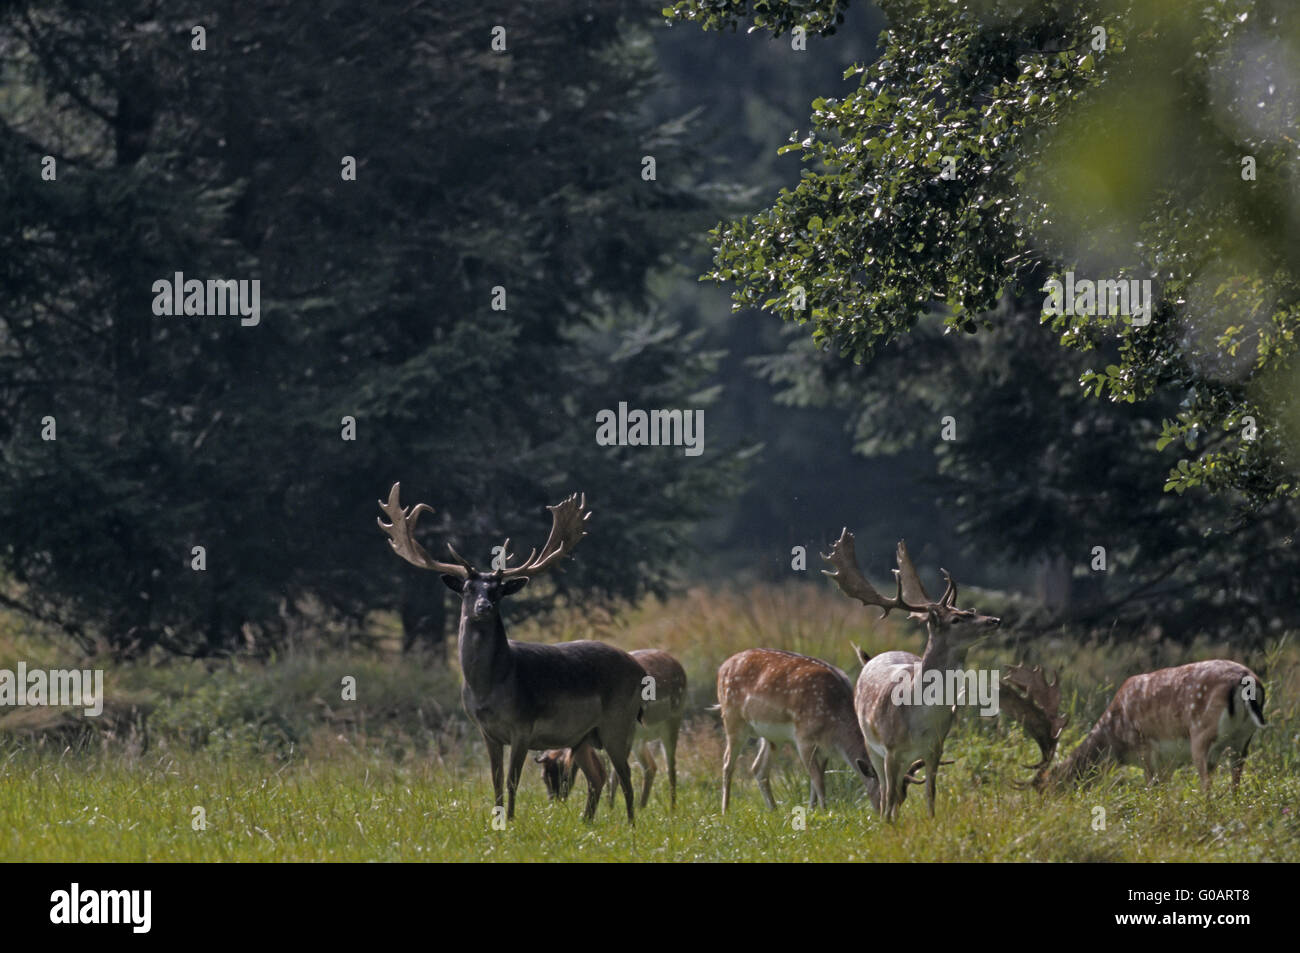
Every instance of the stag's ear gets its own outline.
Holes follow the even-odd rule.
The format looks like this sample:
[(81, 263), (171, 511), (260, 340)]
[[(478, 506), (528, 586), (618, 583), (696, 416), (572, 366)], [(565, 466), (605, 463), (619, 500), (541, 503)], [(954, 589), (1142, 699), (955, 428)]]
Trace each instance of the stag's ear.
[(525, 576), (521, 576), (511, 578), (505, 581), (501, 588), (501, 595), (506, 596), (514, 594), (524, 588), (529, 583), (529, 577)]
[(450, 574), (443, 574), (441, 578), (445, 585), (454, 592), (460, 594), (463, 590), (466, 580)]

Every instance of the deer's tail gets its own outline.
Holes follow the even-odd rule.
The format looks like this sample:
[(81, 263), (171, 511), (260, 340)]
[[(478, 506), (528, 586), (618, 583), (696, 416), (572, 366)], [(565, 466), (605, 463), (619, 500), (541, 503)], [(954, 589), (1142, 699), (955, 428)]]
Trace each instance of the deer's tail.
[(1258, 727), (1264, 727), (1266, 724), (1263, 713), (1261, 700), (1257, 695), (1248, 699), (1248, 711), (1251, 718)]

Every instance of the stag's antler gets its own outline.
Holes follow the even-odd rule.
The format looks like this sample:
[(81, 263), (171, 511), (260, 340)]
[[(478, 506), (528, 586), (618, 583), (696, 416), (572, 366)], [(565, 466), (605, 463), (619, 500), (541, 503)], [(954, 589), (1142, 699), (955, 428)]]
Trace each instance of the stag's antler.
[[(921, 785), (925, 783), (925, 778), (917, 777), (915, 772), (924, 767), (924, 760), (917, 760), (912, 764), (907, 773), (903, 777), (904, 784), (912, 784)], [(940, 760), (939, 765), (941, 766), (954, 764), (955, 760)]]
[[(902, 582), (904, 598), (910, 603), (918, 605), (935, 604), (926, 591), (911, 559), (904, 540), (900, 540), (897, 546), (896, 557)], [(957, 585), (946, 569), (940, 569), (946, 581), (946, 590), (937, 604), (953, 608), (957, 595)]]
[[(585, 495), (574, 494), (558, 504), (548, 507), (552, 514), (553, 522), (549, 536), (541, 552), (533, 550), (525, 561), (517, 566), (504, 568), (501, 573), (503, 578), (524, 575), (534, 576), (546, 571), (572, 550), (585, 534), (586, 522), (592, 514), (586, 510)], [(505, 543), (508, 550), (509, 539)]]
[(414, 538), (414, 531), (420, 514), (425, 511), (433, 512), (433, 508), (426, 504), (421, 503), (409, 508), (403, 508), (400, 503), (400, 483), (395, 483), (391, 488), (388, 502), (379, 501), (379, 506), (392, 522), (385, 524), (381, 518), (377, 518), (378, 525), (389, 536), (390, 545), (399, 556), (416, 566), (465, 579), (475, 569), (448, 545), (455, 563), (446, 563), (434, 560)]
[(902, 571), (895, 571), (897, 594), (891, 599), (884, 597), (863, 576), (856, 559), (853, 533), (844, 528), (830, 555), (822, 554), (822, 558), (834, 567), (835, 571), (821, 570), (833, 579), (845, 594), (860, 601), (865, 605), (882, 607), (882, 618), (888, 615), (889, 611), (898, 608), (913, 612), (925, 610), (924, 606), (914, 606), (904, 599), (904, 580)]
[(1001, 709), (1022, 725), (1026, 733), (1039, 745), (1041, 758), (1038, 763), (1027, 767), (1038, 774), (1045, 770), (1053, 759), (1060, 736), (1069, 718), (1059, 713), (1061, 694), (1059, 675), (1050, 683), (1039, 665), (1031, 669), (1023, 665), (1009, 667), (1002, 680), (1000, 700)]
[(905, 599), (910, 603), (916, 605), (926, 605), (934, 602), (926, 591), (912, 562), (904, 540), (900, 540), (897, 545), (896, 556), (899, 577), (902, 584), (902, 592)]

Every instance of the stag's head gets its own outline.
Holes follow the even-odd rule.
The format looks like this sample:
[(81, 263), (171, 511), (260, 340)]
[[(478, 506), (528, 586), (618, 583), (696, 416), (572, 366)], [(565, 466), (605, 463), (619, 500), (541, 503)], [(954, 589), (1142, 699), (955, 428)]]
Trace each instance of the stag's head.
[(885, 597), (866, 580), (857, 563), (853, 535), (845, 528), (829, 554), (822, 557), (835, 568), (822, 571), (835, 580), (845, 594), (867, 605), (882, 608), (882, 618), (894, 609), (903, 609), (914, 619), (927, 622), (932, 633), (942, 633), (953, 646), (966, 647), (999, 625), (1001, 619), (970, 609), (958, 609), (955, 604), (959, 589), (947, 570), (941, 570), (946, 582), (946, 591), (937, 602), (929, 597), (921, 582), (903, 540), (899, 541), (896, 554), (898, 568), (894, 571), (897, 592), (894, 597)]
[(1059, 675), (1050, 682), (1039, 665), (1031, 669), (1024, 665), (1017, 665), (1009, 668), (1001, 679), (1000, 708), (1013, 720), (1021, 724), (1028, 736), (1038, 744), (1041, 756), (1039, 762), (1026, 767), (1034, 773), (1028, 781), (1017, 783), (1017, 787), (1034, 787), (1041, 790), (1049, 783), (1049, 773), (1061, 734), (1070, 719), (1059, 712), (1061, 695)]
[(420, 514), (433, 508), (423, 503), (404, 509), (400, 503), (400, 483), (394, 483), (387, 503), (380, 501), (379, 506), (392, 522), (378, 521), (396, 553), (411, 564), (440, 573), (445, 584), (462, 597), (462, 618), (476, 622), (489, 620), (497, 616), (499, 600), (524, 588), (532, 577), (548, 571), (573, 549), (585, 533), (585, 525), (591, 514), (585, 507), (585, 496), (573, 495), (556, 505), (548, 507), (552, 515), (552, 530), (541, 552), (534, 549), (526, 559), (511, 567), (510, 540), (506, 540), (501, 550), (503, 568), (486, 571), (479, 570), (448, 544), (451, 562), (436, 561), (416, 540), (414, 533)]

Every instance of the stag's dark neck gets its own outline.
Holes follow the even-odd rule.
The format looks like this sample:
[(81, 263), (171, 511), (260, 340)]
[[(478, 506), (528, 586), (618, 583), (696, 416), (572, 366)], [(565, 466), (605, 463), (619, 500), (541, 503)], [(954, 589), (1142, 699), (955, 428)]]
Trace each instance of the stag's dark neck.
[(944, 632), (930, 623), (928, 627), (928, 638), (922, 658), (921, 672), (932, 670), (946, 671), (963, 668), (968, 646), (956, 647), (950, 644)]
[(465, 682), (475, 694), (481, 697), (489, 694), (493, 686), (501, 683), (510, 673), (514, 665), (503, 621), (498, 613), (488, 620), (470, 620), (463, 610), (460, 621), (458, 643), (460, 664)]

